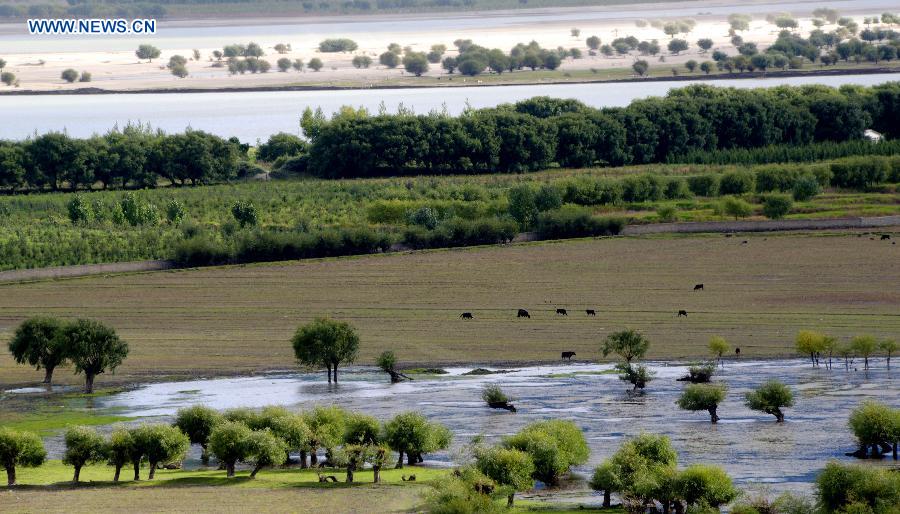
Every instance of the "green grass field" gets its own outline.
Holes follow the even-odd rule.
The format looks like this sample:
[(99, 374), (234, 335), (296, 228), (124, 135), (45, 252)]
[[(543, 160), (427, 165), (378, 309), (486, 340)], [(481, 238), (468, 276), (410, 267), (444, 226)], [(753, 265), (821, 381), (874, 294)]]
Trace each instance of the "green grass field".
[[(132, 482), (130, 469), (123, 469), (120, 483), (112, 483), (113, 468), (102, 465), (86, 466), (81, 473), (81, 484), (71, 483), (73, 468), (56, 461), (50, 461), (39, 468), (21, 468), (17, 470), (19, 486), (14, 489), (0, 488), (0, 511), (5, 513), (34, 512), (92, 512), (126, 509), (132, 512), (301, 512), (357, 513), (364, 512), (417, 512), (431, 483), (449, 474), (449, 470), (422, 468), (386, 469), (381, 472), (382, 483), (372, 484), (372, 471), (357, 471), (355, 484), (343, 483), (345, 474), (341, 469), (320, 471), (326, 475), (334, 475), (340, 482), (332, 484), (319, 484), (315, 470), (301, 470), (296, 468), (266, 469), (260, 472), (255, 479), (249, 479), (247, 471), (239, 471), (235, 478), (229, 479), (220, 470), (158, 470), (154, 481), (146, 480), (146, 465), (142, 471), (143, 481)], [(602, 512), (598, 509), (574, 507), (570, 510), (564, 505), (549, 505), (538, 501), (519, 500), (511, 513), (546, 512), (561, 514), (572, 512)], [(403, 482), (401, 476), (415, 474), (416, 482)], [(601, 510), (610, 514), (622, 513), (620, 509)]]
[[(394, 350), (404, 364), (557, 361), (562, 350), (576, 351), (581, 359), (600, 359), (600, 343), (608, 333), (628, 327), (643, 331), (652, 342), (649, 358), (694, 358), (706, 355), (709, 336), (723, 335), (748, 358), (793, 354), (793, 339), (799, 329), (818, 329), (843, 339), (862, 333), (895, 338), (900, 331), (899, 246), (851, 231), (839, 233), (635, 237), (578, 240), (177, 271), (0, 285), (0, 342), (9, 338), (16, 325), (31, 315), (98, 318), (115, 328), (131, 346), (129, 358), (116, 374), (98, 377), (98, 386), (180, 377), (197, 377), (293, 368), (294, 360), (289, 341), (296, 327), (320, 315), (351, 321), (361, 335), (360, 363), (371, 364), (382, 350)], [(7, 385), (39, 382), (41, 373), (15, 363), (6, 353), (0, 356), (0, 383)], [(55, 376), (59, 382), (78, 383), (70, 368), (60, 368)], [(516, 320), (517, 308), (529, 309), (532, 320)], [(472, 322), (458, 319), (463, 310), (475, 314)], [(556, 316), (556, 307), (569, 308), (569, 317)], [(692, 292), (695, 283), (705, 283), (705, 292)], [(586, 317), (584, 308), (596, 309), (597, 318)], [(688, 310), (688, 318), (675, 318), (678, 309)]]

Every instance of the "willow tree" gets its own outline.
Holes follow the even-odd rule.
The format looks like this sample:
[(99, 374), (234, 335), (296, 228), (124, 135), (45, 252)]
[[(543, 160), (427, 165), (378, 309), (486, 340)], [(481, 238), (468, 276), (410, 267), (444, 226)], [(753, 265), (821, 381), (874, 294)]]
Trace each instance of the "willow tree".
[(718, 405), (725, 399), (726, 389), (726, 385), (708, 384), (692, 384), (685, 387), (681, 397), (677, 401), (678, 406), (684, 410), (695, 411), (701, 411), (705, 410), (709, 412), (712, 423), (716, 423), (720, 419), (717, 414)]
[(66, 361), (65, 346), (61, 337), (62, 324), (58, 319), (47, 317), (33, 317), (22, 322), (17, 328), (7, 347), (17, 363), (33, 365), (37, 370), (44, 369), (45, 373), (43, 383), (50, 385), (54, 369)]
[(334, 379), (334, 383), (338, 383), (338, 365), (344, 363), (352, 363), (358, 354), (359, 344), (359, 338), (353, 327), (348, 323), (326, 318), (318, 318), (312, 322), (299, 328), (292, 339), (292, 344), (296, 358), (301, 364), (312, 367), (325, 366), (328, 371), (328, 382), (332, 383), (332, 371)]
[(62, 343), (66, 348), (66, 352), (75, 367), (76, 374), (84, 372), (85, 378), (84, 392), (89, 394), (93, 392), (95, 376), (110, 371), (114, 371), (127, 357), (129, 350), (128, 344), (123, 341), (118, 337), (113, 329), (93, 320), (80, 319), (70, 324), (65, 325), (61, 333)]
[(794, 398), (793, 393), (790, 388), (781, 382), (773, 379), (768, 381), (754, 391), (747, 392), (745, 396), (745, 404), (748, 408), (776, 416), (776, 422), (784, 422), (784, 415), (782, 408), (794, 406)]

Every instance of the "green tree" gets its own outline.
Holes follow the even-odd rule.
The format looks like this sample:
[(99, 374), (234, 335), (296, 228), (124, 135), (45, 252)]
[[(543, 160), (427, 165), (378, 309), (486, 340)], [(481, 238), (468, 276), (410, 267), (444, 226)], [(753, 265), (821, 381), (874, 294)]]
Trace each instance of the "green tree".
[(670, 503), (675, 499), (673, 492), (677, 455), (668, 437), (649, 434), (642, 434), (627, 441), (608, 459), (595, 468), (590, 484), (593, 489), (604, 492), (604, 505), (609, 506), (611, 492), (619, 492), (623, 498), (623, 503), (632, 503), (643, 504), (657, 500), (662, 504), (664, 512), (668, 512)]
[(275, 62), (280, 72), (286, 72), (291, 69), (292, 63), (291, 59), (284, 57), (279, 59)]
[(885, 353), (886, 359), (886, 365), (887, 369), (890, 369), (890, 363), (893, 352), (894, 354), (898, 349), (898, 345), (896, 341), (888, 339), (885, 339), (879, 343), (879, 349)]
[(324, 65), (321, 59), (317, 58), (313, 58), (307, 63), (307, 67), (311, 69), (315, 72), (317, 72), (321, 70), (321, 69)]
[(843, 464), (836, 462), (829, 462), (816, 478), (816, 495), (825, 513), (843, 512), (889, 514), (893, 513), (900, 502), (900, 476), (888, 469), (865, 466)]
[(726, 391), (726, 385), (710, 384), (690, 384), (685, 387), (680, 398), (677, 401), (677, 405), (684, 410), (695, 411), (701, 411), (705, 410), (709, 412), (712, 423), (716, 423), (720, 419), (717, 414), (718, 405), (725, 399)]
[(67, 210), (69, 218), (73, 225), (89, 222), (92, 215), (91, 206), (83, 196), (75, 194), (67, 204)]
[(446, 70), (448, 74), (453, 74), (455, 70), (458, 66), (458, 61), (455, 57), (447, 56), (441, 62), (442, 68)]
[(439, 423), (429, 422), (422, 414), (415, 412), (406, 412), (397, 415), (384, 424), (384, 442), (393, 450), (399, 454), (396, 468), (402, 468), (404, 453), (407, 457), (408, 463), (412, 465), (421, 461), (423, 455), (444, 449), (448, 447), (453, 436), (448, 429)]
[(688, 71), (692, 73), (697, 69), (698, 65), (697, 61), (692, 59), (685, 62), (685, 66), (688, 70)]
[(295, 356), (301, 364), (312, 367), (324, 365), (328, 370), (328, 380), (331, 384), (333, 371), (335, 384), (338, 380), (338, 365), (344, 363), (352, 363), (358, 354), (359, 344), (359, 338), (356, 332), (350, 324), (325, 318), (318, 318), (312, 322), (299, 328), (292, 339)]
[(809, 355), (812, 363), (814, 367), (818, 365), (818, 360), (820, 355), (824, 348), (825, 340), (825, 335), (818, 332), (807, 330), (802, 330), (797, 333), (795, 341), (795, 347), (799, 353)]
[(707, 38), (697, 40), (697, 46), (705, 53), (709, 51), (713, 46), (714, 44), (712, 40)]
[(268, 428), (270, 428), (273, 434), (284, 442), (286, 446), (286, 460), (292, 450), (300, 453), (301, 459), (301, 467), (305, 468), (307, 464), (306, 455), (313, 437), (312, 431), (307, 425), (301, 415), (290, 413), (279, 415), (275, 415), (268, 422)]
[(343, 442), (349, 413), (337, 406), (317, 406), (303, 414), (303, 419), (310, 431), (309, 448), (311, 465), (315, 466), (317, 462), (317, 452), (320, 447), (325, 449), (326, 464), (334, 465), (333, 452)]
[(586, 44), (590, 49), (595, 51), (598, 50), (601, 44), (601, 39), (596, 36), (591, 36), (586, 39)]
[(649, 63), (645, 60), (637, 60), (632, 64), (632, 68), (635, 73), (636, 74), (641, 77), (646, 76), (649, 69)]
[(527, 184), (523, 184), (511, 188), (508, 193), (509, 212), (511, 217), (517, 221), (522, 229), (526, 230), (531, 227), (536, 219), (538, 212), (535, 192), (531, 186)]
[(529, 424), (516, 434), (504, 439), (503, 446), (507, 448), (519, 450), (528, 454), (534, 463), (535, 469), (533, 477), (549, 485), (557, 485), (561, 476), (569, 472), (570, 467), (582, 464), (587, 461), (590, 452), (581, 429), (571, 421), (557, 420), (548, 420)]
[(236, 463), (246, 459), (250, 452), (249, 443), (252, 432), (245, 424), (233, 421), (226, 421), (216, 426), (210, 435), (209, 446), (210, 453), (225, 465), (227, 478), (234, 477)]
[(700, 70), (704, 73), (708, 75), (714, 70), (715, 64), (714, 62), (710, 61), (703, 61), (700, 65)]
[(184, 434), (188, 436), (190, 443), (200, 445), (202, 450), (201, 459), (204, 465), (208, 464), (209, 459), (208, 450), (209, 438), (214, 428), (223, 421), (222, 415), (214, 409), (200, 405), (195, 405), (190, 407), (179, 409), (177, 412), (174, 426), (181, 430)]
[(74, 365), (76, 374), (85, 373), (85, 393), (93, 393), (94, 380), (96, 376), (109, 371), (113, 372), (122, 363), (129, 353), (129, 345), (118, 337), (113, 329), (93, 320), (81, 319), (64, 326), (60, 334), (68, 357)]
[(10, 86), (17, 83), (17, 79), (15, 74), (11, 72), (2, 72), (0, 75), (0, 82), (2, 82), (8, 86)]
[(249, 226), (255, 226), (258, 222), (258, 214), (256, 209), (252, 202), (242, 200), (236, 202), (232, 205), (231, 212), (234, 218), (242, 228)]
[(285, 463), (287, 446), (283, 441), (274, 435), (269, 429), (252, 432), (247, 440), (247, 454), (246, 459), (252, 464), (253, 468), (249, 476), (251, 479), (256, 477), (257, 473), (264, 467), (277, 466)]
[(686, 51), (689, 47), (689, 45), (687, 41), (680, 39), (672, 39), (668, 44), (668, 49), (672, 54), (677, 55), (682, 51)]
[(864, 369), (869, 370), (869, 357), (877, 350), (877, 341), (873, 336), (865, 335), (855, 336), (851, 341), (851, 346), (855, 353), (863, 357), (864, 359)]
[(727, 196), (721, 201), (720, 208), (722, 213), (735, 218), (736, 219), (747, 217), (752, 213), (752, 207), (749, 203), (734, 196)]
[(61, 78), (67, 82), (71, 83), (75, 82), (78, 78), (78, 71), (71, 68), (69, 68), (64, 70), (61, 74)]
[(764, 197), (763, 202), (763, 212), (765, 216), (771, 219), (780, 219), (789, 213), (792, 207), (793, 203), (789, 195), (777, 194), (769, 194)]
[(103, 438), (94, 428), (82, 426), (75, 426), (68, 429), (65, 434), (64, 439), (66, 449), (62, 461), (66, 465), (72, 465), (74, 468), (73, 482), (80, 482), (80, 471), (84, 465), (103, 461), (106, 456), (105, 451), (105, 444)]
[(792, 407), (794, 404), (794, 398), (793, 393), (789, 387), (777, 380), (771, 379), (758, 388), (745, 394), (745, 404), (748, 408), (769, 414), (774, 415), (779, 423), (784, 421), (784, 414), (781, 409), (787, 407)]
[(402, 58), (402, 62), (406, 71), (413, 74), (418, 77), (427, 72), (429, 68), (429, 64), (426, 56), (424, 53), (412, 52), (407, 54)]
[(355, 56), (352, 61), (353, 66), (358, 69), (366, 69), (370, 67), (372, 63), (372, 59), (367, 56), (364, 55), (360, 56)]
[(634, 366), (630, 363), (620, 363), (615, 366), (615, 369), (619, 372), (618, 379), (633, 384), (633, 390), (644, 389), (649, 382), (653, 379), (654, 373), (648, 370), (645, 366), (641, 365)]
[(65, 342), (61, 337), (63, 324), (55, 318), (43, 317), (33, 317), (22, 322), (16, 330), (8, 344), (9, 350), (16, 362), (20, 364), (29, 364), (39, 370), (43, 368), (45, 372), (43, 383), (50, 385), (54, 369), (65, 362), (68, 357)]
[(190, 445), (190, 439), (176, 427), (160, 424), (144, 425), (137, 428), (134, 434), (136, 444), (149, 465), (148, 479), (153, 480), (158, 466), (182, 460)]
[(858, 441), (860, 450), (859, 454), (862, 458), (868, 456), (870, 447), (873, 455), (878, 456), (882, 453), (882, 447), (892, 446), (895, 459), (897, 455), (897, 445), (900, 440), (900, 409), (894, 409), (882, 403), (871, 400), (866, 400), (851, 412), (848, 421), (849, 427)]
[(41, 438), (36, 434), (29, 432), (18, 432), (6, 427), (0, 427), (0, 466), (6, 470), (8, 487), (16, 485), (16, 473), (17, 467), (37, 467), (44, 463), (46, 454)]
[(604, 357), (608, 356), (611, 352), (617, 354), (628, 363), (630, 364), (632, 360), (643, 358), (649, 348), (650, 342), (637, 331), (629, 329), (610, 334), (606, 339), (602, 348), (602, 352)]
[(706, 505), (716, 509), (725, 504), (729, 503), (737, 497), (739, 492), (734, 486), (730, 477), (721, 467), (701, 464), (690, 465), (678, 474), (676, 488), (679, 496), (690, 506)]
[(711, 353), (724, 368), (723, 358), (724, 354), (730, 351), (730, 347), (725, 339), (719, 336), (712, 336), (709, 341), (708, 346)]
[(110, 435), (105, 447), (108, 464), (114, 466), (115, 471), (114, 476), (114, 482), (118, 482), (120, 477), (121, 469), (132, 460), (132, 455), (135, 451), (135, 439), (132, 431), (118, 426)]
[(160, 50), (154, 46), (147, 44), (141, 44), (138, 48), (134, 54), (140, 59), (146, 59), (151, 63), (153, 58), (158, 58), (161, 54)]
[(475, 466), (479, 471), (499, 485), (507, 489), (507, 503), (509, 507), (513, 506), (514, 496), (517, 491), (525, 491), (533, 488), (533, 481), (532, 476), (535, 471), (535, 466), (530, 456), (526, 453), (518, 450), (493, 447), (477, 452)]
[(384, 66), (391, 69), (395, 68), (399, 65), (401, 60), (398, 54), (390, 51), (382, 53), (379, 57), (379, 63)]

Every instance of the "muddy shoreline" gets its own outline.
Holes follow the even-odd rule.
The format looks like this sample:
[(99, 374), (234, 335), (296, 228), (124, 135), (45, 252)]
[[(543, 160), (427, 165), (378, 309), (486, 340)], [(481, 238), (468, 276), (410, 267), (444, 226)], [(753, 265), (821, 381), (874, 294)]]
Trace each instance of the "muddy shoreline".
[(870, 75), (879, 74), (900, 74), (900, 68), (892, 67), (878, 67), (876, 68), (842, 69), (823, 69), (803, 71), (794, 70), (708, 75), (698, 74), (688, 75), (648, 77), (635, 77), (619, 79), (531, 81), (472, 84), (468, 82), (455, 85), (448, 82), (410, 85), (401, 84), (393, 85), (364, 85), (332, 86), (310, 85), (286, 85), (208, 88), (152, 88), (128, 90), (112, 90), (92, 87), (67, 90), (17, 90), (0, 92), (0, 96), (97, 95), (170, 94), (209, 93), (274, 92), (284, 92), (299, 91), (304, 92), (327, 91), (380, 90), (399, 90), (433, 88), (478, 88), (524, 86), (535, 86), (624, 83), (669, 82), (680, 82), (688, 80), (707, 81), (745, 79)]

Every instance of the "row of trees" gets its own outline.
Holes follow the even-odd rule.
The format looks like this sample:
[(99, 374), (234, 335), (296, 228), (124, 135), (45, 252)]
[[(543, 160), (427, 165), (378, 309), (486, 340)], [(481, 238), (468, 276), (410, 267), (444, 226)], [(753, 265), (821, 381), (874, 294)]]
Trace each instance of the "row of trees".
[(803, 145), (823, 141), (843, 141), (863, 138), (864, 129), (872, 127), (892, 135), (898, 130), (890, 120), (897, 114), (900, 84), (893, 83), (872, 88), (847, 87), (839, 90), (818, 86), (780, 87), (767, 90), (742, 90), (697, 86), (671, 91), (667, 97), (639, 100), (624, 108), (593, 109), (575, 101), (540, 97), (494, 108), (471, 110), (456, 118), (444, 115), (380, 114), (373, 116), (363, 110), (345, 109), (328, 120), (321, 112), (305, 111), (301, 124), (311, 143), (307, 170), (320, 178), (409, 174), (516, 172), (546, 168), (554, 162), (565, 167), (635, 164), (668, 161), (691, 152), (739, 148), (756, 148), (779, 144)]
[(113, 372), (122, 363), (129, 353), (128, 344), (120, 339), (113, 329), (93, 320), (81, 319), (71, 322), (65, 322), (54, 318), (44, 317), (36, 317), (25, 320), (17, 329), (8, 344), (8, 349), (18, 364), (27, 364), (45, 372), (44, 384), (51, 384), (54, 369), (69, 363), (75, 367), (75, 374), (85, 374), (85, 393), (92, 393), (95, 377), (106, 372)]
[(839, 358), (844, 360), (845, 367), (848, 371), (855, 357), (863, 358), (864, 370), (869, 370), (869, 359), (879, 353), (885, 356), (886, 368), (890, 369), (891, 356), (900, 349), (897, 342), (891, 339), (885, 339), (880, 341), (871, 335), (861, 335), (853, 337), (849, 343), (842, 343), (836, 338), (817, 331), (807, 330), (800, 330), (797, 335), (795, 341), (795, 347), (800, 354), (809, 356), (813, 366), (817, 368), (820, 364), (820, 359), (824, 360), (827, 369), (832, 369), (833, 359)]
[(175, 184), (204, 184), (228, 180), (237, 176), (240, 162), (245, 159), (248, 146), (243, 145), (234, 137), (230, 141), (202, 131), (190, 130), (180, 134), (167, 134), (142, 126), (131, 125), (86, 139), (75, 139), (62, 132), (54, 132), (32, 137), (20, 142), (0, 141), (0, 189), (71, 189), (92, 188), (98, 183), (105, 189), (111, 187), (129, 188), (154, 187), (163, 179)]

